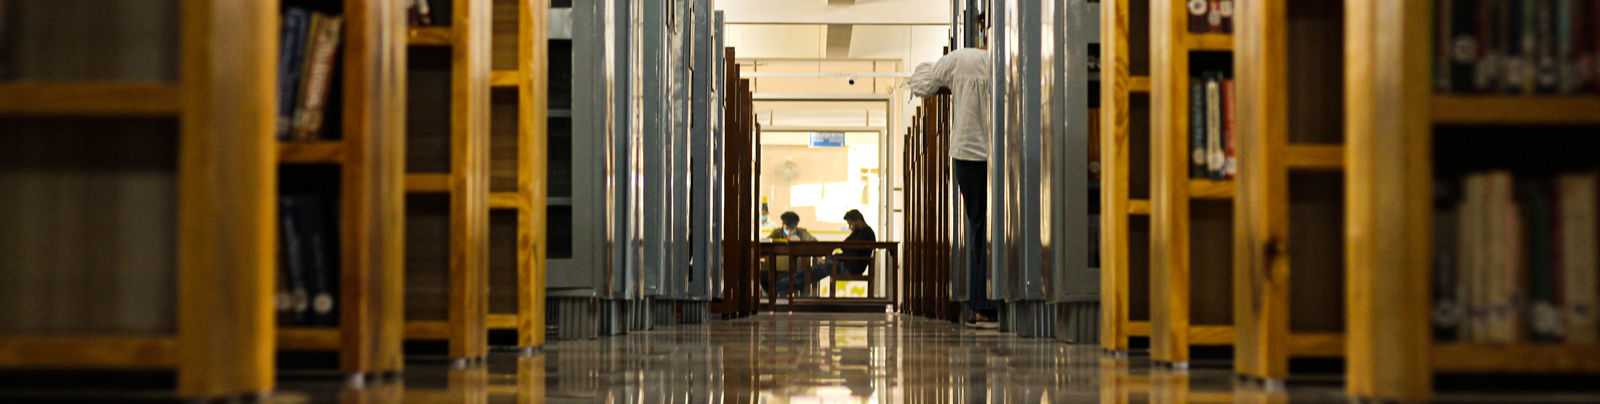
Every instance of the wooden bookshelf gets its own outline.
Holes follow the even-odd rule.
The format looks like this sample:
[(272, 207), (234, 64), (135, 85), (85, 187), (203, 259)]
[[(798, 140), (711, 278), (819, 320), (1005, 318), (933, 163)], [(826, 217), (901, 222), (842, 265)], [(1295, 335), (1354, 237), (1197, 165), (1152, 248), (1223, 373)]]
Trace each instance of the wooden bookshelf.
[[(1361, 399), (1424, 402), (1432, 397), (1436, 373), (1511, 374), (1539, 374), (1562, 373), (1592, 375), (1600, 373), (1600, 347), (1588, 345), (1515, 343), (1489, 344), (1435, 341), (1432, 328), (1434, 180), (1441, 161), (1460, 157), (1436, 154), (1435, 145), (1466, 129), (1519, 127), (1515, 136), (1542, 142), (1542, 134), (1593, 127), (1600, 112), (1600, 96), (1543, 96), (1465, 95), (1435, 93), (1433, 85), (1434, 2), (1430, 0), (1346, 0), (1346, 71), (1347, 200), (1348, 287), (1347, 390), (1350, 395)], [(1519, 156), (1501, 155), (1507, 161)]]
[(404, 87), (398, 76), (404, 63), (406, 10), (402, 5), (364, 0), (345, 0), (342, 15), (346, 25), (341, 42), (344, 70), (334, 84), (343, 86), (343, 98), (331, 99), (329, 107), (343, 110), (340, 128), (324, 128), (324, 135), (337, 133), (336, 139), (309, 142), (279, 141), (278, 162), (281, 166), (336, 165), (338, 170), (287, 171), (295, 175), (280, 175), (280, 187), (295, 187), (301, 183), (337, 183), (336, 189), (320, 190), (341, 202), (336, 215), (340, 238), (331, 248), (339, 248), (337, 306), (339, 321), (337, 326), (323, 327), (280, 325), (277, 341), (281, 351), (331, 351), (340, 354), (340, 371), (359, 384), (363, 375), (401, 371), (403, 365), (401, 324), (403, 320), (403, 300), (397, 292), (402, 286), (402, 222), (396, 220), (402, 212), (404, 160), (401, 139), (391, 135), (402, 128), (404, 115), (396, 100), (403, 99)]
[[(277, 1), (216, 3), (202, 0), (168, 0), (138, 16), (115, 12), (134, 3), (95, 2), (14, 2), (12, 18), (44, 19), (14, 25), (9, 40), (21, 43), (13, 59), (17, 81), (0, 84), (0, 190), (0, 201), (13, 208), (0, 213), (0, 249), (14, 252), (0, 266), (14, 280), (0, 286), (0, 294), (8, 297), (0, 307), (0, 369), (8, 372), (126, 370), (175, 370), (176, 398), (199, 400), (258, 395), (273, 389), (276, 172), (275, 168)], [(66, 59), (104, 61), (96, 64), (56, 63)], [(138, 25), (147, 32), (114, 28)]]
[(1150, 4), (1151, 150), (1151, 245), (1150, 278), (1151, 359), (1183, 368), (1189, 361), (1191, 345), (1233, 345), (1233, 294), (1231, 282), (1233, 213), (1230, 201), (1235, 195), (1233, 182), (1190, 178), (1190, 84), (1201, 52), (1226, 52), (1232, 49), (1233, 35), (1217, 33), (1195, 34), (1188, 31), (1188, 14), (1185, 0), (1152, 0)]
[(487, 209), (498, 210), (490, 213), (489, 320), (487, 326), (491, 329), (515, 330), (518, 335), (518, 346), (526, 348), (542, 346), (545, 341), (545, 254), (547, 234), (548, 152), (548, 84), (549, 48), (547, 21), (549, 0), (493, 0), (492, 75), (490, 158), (490, 192)]
[(1290, 357), (1343, 357), (1344, 321), (1343, 311), (1344, 153), (1342, 81), (1333, 78), (1343, 76), (1343, 1), (1303, 2), (1268, 0), (1240, 2), (1234, 19), (1237, 51), (1234, 55), (1237, 115), (1235, 130), (1239, 147), (1239, 171), (1235, 202), (1234, 269), (1235, 370), (1240, 375), (1281, 381), (1289, 376)]
[(408, 64), (406, 187), (405, 334), (406, 340), (448, 340), (448, 356), (459, 362), (484, 357), (488, 352), (487, 335), (489, 243), (490, 144), (492, 2), (488, 0), (452, 0), (450, 7), (434, 8), (433, 13), (450, 12), (449, 26), (410, 28)]
[(1129, 337), (1149, 337), (1148, 261), (1151, 203), (1149, 167), (1150, 148), (1149, 105), (1150, 79), (1149, 0), (1103, 0), (1101, 4), (1101, 132), (1100, 136), (1101, 168), (1101, 326), (1100, 335), (1102, 348), (1122, 352), (1129, 348)]

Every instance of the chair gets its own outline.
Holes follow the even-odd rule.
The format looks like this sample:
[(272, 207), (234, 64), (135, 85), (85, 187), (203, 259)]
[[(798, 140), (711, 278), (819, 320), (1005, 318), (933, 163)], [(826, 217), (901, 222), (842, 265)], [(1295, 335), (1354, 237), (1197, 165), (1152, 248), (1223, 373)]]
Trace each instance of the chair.
[[(830, 282), (849, 281), (862, 281), (867, 282), (867, 289), (869, 292), (873, 290), (873, 271), (876, 261), (876, 250), (873, 254), (867, 257), (838, 257), (839, 259), (848, 260), (866, 260), (866, 266), (861, 275), (847, 274), (839, 273), (838, 260), (835, 260), (829, 271), (829, 276)], [(837, 298), (838, 287), (835, 282), (829, 289), (829, 298)]]

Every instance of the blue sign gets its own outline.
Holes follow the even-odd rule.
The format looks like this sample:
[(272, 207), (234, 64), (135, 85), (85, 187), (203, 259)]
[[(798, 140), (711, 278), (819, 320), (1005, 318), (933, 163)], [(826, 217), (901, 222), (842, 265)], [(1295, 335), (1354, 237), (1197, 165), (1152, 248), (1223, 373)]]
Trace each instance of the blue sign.
[(845, 147), (845, 133), (841, 132), (809, 132), (809, 146), (812, 148), (840, 148)]

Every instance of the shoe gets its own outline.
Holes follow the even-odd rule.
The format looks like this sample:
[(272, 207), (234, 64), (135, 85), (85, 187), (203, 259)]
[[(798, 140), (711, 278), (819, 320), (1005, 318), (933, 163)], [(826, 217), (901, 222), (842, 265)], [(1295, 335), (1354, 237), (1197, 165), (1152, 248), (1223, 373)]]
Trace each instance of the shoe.
[(984, 321), (980, 322), (975, 322), (975, 328), (984, 329), (996, 329), (1000, 328), (999, 323), (994, 321)]

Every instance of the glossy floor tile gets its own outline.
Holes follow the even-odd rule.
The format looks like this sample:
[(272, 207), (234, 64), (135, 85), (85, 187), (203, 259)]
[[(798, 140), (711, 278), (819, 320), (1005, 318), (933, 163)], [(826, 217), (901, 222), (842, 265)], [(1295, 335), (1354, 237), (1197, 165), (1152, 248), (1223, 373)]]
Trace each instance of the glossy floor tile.
[[(594, 340), (552, 343), (538, 355), (523, 358), (511, 353), (496, 353), (480, 366), (452, 371), (443, 361), (410, 362), (402, 381), (380, 382), (359, 390), (344, 388), (334, 381), (285, 381), (271, 401), (281, 403), (1137, 403), (1347, 403), (1337, 375), (1293, 382), (1286, 392), (1268, 392), (1233, 377), (1226, 361), (1196, 363), (1196, 368), (1184, 372), (1155, 369), (1137, 353), (1130, 359), (1117, 359), (1092, 346), (1071, 346), (1048, 339), (1027, 339), (994, 331), (971, 330), (951, 323), (891, 314), (772, 314), (702, 325), (682, 325)], [(1543, 396), (1519, 401), (1528, 402), (1569, 401)]]

